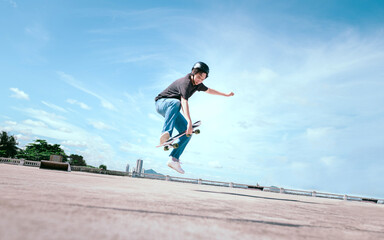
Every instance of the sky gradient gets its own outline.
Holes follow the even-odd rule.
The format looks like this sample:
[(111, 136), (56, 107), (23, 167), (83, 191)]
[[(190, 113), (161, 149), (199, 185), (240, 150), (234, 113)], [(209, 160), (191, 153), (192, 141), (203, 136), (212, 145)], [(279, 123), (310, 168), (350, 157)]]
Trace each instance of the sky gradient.
[(178, 174), (165, 166), (169, 154), (155, 147), (158, 142), (164, 120), (155, 110), (154, 97), (173, 81), (186, 75), (196, 61), (205, 61), (211, 68), (210, 74), (204, 85), (223, 92), (234, 91), (235, 97), (227, 98), (197, 92), (189, 101), (192, 121), (202, 120), (201, 134), (193, 137), (181, 160), (187, 177), (310, 190), (384, 198), (384, 190), (379, 186), (384, 180), (384, 71), (384, 3), (379, 1), (164, 1), (34, 1), (0, 0), (0, 77), (2, 87), (0, 91), (0, 129), (16, 136), (22, 147), (38, 138), (44, 139), (53, 144), (61, 144), (67, 154), (81, 154), (89, 164), (97, 166), (103, 164), (114, 170), (124, 170), (127, 164), (134, 165), (139, 158), (144, 160), (144, 168), (171, 175)]

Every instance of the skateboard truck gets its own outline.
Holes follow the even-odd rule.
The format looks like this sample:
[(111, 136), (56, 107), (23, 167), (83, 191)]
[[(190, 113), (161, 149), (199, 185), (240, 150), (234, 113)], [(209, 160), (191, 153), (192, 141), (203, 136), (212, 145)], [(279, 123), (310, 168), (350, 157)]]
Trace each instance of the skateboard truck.
[[(200, 130), (198, 129), (195, 130), (191, 133), (199, 134), (200, 132)], [(191, 137), (193, 135), (191, 134), (186, 134), (187, 137)]]

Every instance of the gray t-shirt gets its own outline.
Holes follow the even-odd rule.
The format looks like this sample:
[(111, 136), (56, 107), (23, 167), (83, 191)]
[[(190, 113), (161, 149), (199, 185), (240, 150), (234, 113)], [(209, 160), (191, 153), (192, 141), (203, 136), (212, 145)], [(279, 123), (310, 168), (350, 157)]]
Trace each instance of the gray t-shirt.
[(175, 81), (170, 85), (155, 98), (155, 102), (156, 101), (162, 98), (173, 98), (181, 100), (181, 96), (182, 97), (187, 100), (197, 91), (206, 91), (209, 89), (202, 83), (194, 86), (190, 78), (191, 74), (187, 74), (186, 76)]

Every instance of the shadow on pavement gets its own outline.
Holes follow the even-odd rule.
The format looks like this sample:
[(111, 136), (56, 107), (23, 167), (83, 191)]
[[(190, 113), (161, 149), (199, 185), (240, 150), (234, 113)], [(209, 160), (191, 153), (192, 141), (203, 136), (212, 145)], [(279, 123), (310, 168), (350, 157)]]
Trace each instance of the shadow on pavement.
[(176, 216), (185, 217), (196, 218), (214, 220), (224, 221), (248, 223), (255, 223), (273, 225), (277, 226), (290, 227), (310, 227), (310, 226), (294, 224), (285, 223), (279, 222), (265, 221), (249, 219), (233, 218), (224, 218), (209, 216), (197, 215), (189, 214), (175, 213), (169, 212), (153, 211), (149, 210), (131, 209), (124, 208), (108, 207), (96, 206), (77, 204), (70, 204), (70, 203), (67, 205), (78, 207), (82, 207), (92, 209), (96, 209), (111, 210), (116, 211), (133, 212), (137, 213), (154, 214), (165, 215)]
[(226, 192), (207, 191), (205, 191), (207, 190), (195, 190), (193, 191), (209, 193), (222, 194), (232, 195), (237, 196), (248, 197), (261, 199), (272, 200), (282, 201), (295, 202), (305, 203), (312, 204), (318, 204), (318, 203), (302, 201), (290, 199), (275, 198), (263, 197), (250, 195), (234, 193)]

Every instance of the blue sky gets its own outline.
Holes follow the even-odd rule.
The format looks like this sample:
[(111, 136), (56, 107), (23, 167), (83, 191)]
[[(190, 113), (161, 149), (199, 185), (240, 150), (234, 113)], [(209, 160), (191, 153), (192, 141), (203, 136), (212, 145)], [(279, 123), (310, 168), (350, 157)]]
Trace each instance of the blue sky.
[(21, 147), (38, 138), (61, 144), (67, 154), (81, 154), (90, 165), (106, 164), (109, 169), (124, 170), (127, 163), (133, 166), (138, 158), (144, 159), (144, 166), (165, 174), (177, 175), (165, 165), (169, 154), (156, 148), (164, 119), (155, 112), (154, 97), (174, 80), (185, 75), (196, 61), (205, 61), (212, 70), (205, 83), (208, 87), (225, 92), (235, 91), (235, 97), (229, 98), (197, 93), (189, 100), (192, 119), (202, 121), (201, 134), (193, 138), (181, 159), (187, 177), (291, 188), (370, 196), (384, 198), (384, 190), (379, 186), (383, 181), (384, 163), (384, 71), (384, 3), (379, 1), (156, 1), (35, 1), (0, 0), (0, 59), (1, 99), (0, 129), (17, 136)]

